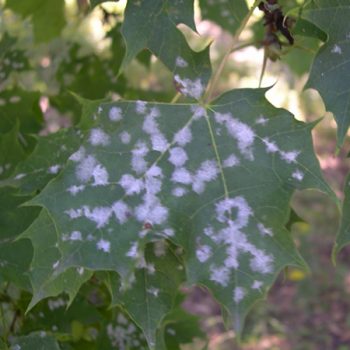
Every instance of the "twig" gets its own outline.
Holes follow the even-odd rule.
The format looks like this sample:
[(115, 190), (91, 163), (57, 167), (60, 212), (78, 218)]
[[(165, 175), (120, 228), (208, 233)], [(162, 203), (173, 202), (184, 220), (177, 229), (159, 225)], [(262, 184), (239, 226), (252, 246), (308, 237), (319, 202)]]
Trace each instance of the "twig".
[(231, 53), (235, 46), (241, 34), (249, 20), (255, 8), (257, 7), (260, 0), (255, 0), (254, 4), (253, 5), (244, 19), (234, 36), (232, 46), (227, 51), (222, 60), (211, 80), (209, 82), (207, 90), (204, 96), (203, 101), (205, 103), (209, 103), (211, 99), (214, 90), (217, 84), (219, 78)]

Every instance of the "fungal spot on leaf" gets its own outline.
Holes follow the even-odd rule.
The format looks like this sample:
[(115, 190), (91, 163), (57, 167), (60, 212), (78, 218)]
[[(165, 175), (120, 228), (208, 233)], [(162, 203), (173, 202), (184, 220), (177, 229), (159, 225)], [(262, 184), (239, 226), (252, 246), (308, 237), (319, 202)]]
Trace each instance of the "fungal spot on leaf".
[(183, 58), (179, 56), (179, 57), (176, 58), (176, 62), (175, 63), (177, 67), (184, 68), (188, 66), (188, 64)]
[(110, 137), (101, 129), (100, 128), (96, 128), (91, 130), (89, 141), (90, 141), (91, 145), (96, 146), (100, 145), (101, 146), (105, 146), (109, 145), (110, 141)]
[(292, 178), (298, 181), (302, 181), (304, 177), (305, 174), (300, 170), (299, 169), (295, 170), (292, 174)]
[(236, 287), (234, 290), (234, 294), (233, 298), (236, 303), (238, 303), (243, 300), (244, 297), (246, 293), (244, 289), (241, 287)]
[(123, 116), (122, 115), (122, 109), (118, 107), (112, 107), (109, 112), (109, 119), (114, 122), (122, 120)]
[(341, 55), (342, 54), (342, 50), (340, 46), (335, 44), (332, 49), (331, 51), (332, 53)]
[(102, 239), (100, 239), (97, 243), (96, 245), (98, 250), (102, 250), (103, 252), (108, 253), (110, 252), (110, 242), (106, 240)]
[(202, 95), (204, 91), (204, 86), (202, 83), (200, 78), (193, 80), (186, 78), (182, 79), (179, 75), (175, 75), (174, 77), (174, 81), (178, 91), (182, 94), (187, 96), (192, 97), (198, 100)]

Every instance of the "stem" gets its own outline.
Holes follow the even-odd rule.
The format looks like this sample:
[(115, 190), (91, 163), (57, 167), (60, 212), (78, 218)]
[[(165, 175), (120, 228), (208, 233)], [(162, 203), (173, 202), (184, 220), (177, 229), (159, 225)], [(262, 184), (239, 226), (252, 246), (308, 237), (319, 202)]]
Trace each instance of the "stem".
[(263, 64), (261, 72), (259, 82), (259, 86), (257, 87), (261, 88), (263, 77), (266, 69), (267, 61), (268, 57), (267, 59), (266, 49), (264, 49), (264, 53)]
[(177, 93), (173, 98), (170, 103), (173, 104), (174, 104), (178, 101), (181, 96), (181, 94), (182, 93), (178, 92)]
[(233, 48), (232, 49), (230, 53), (232, 53), (239, 50), (243, 49), (247, 47), (255, 45), (260, 44), (260, 41), (251, 41), (247, 42), (243, 42), (242, 44), (238, 45)]
[(229, 49), (224, 56), (221, 62), (212, 78), (209, 83), (208, 86), (207, 90), (203, 99), (204, 103), (208, 103), (211, 99), (212, 94), (217, 84), (219, 77), (220, 77), (224, 67), (234, 47), (251, 16), (255, 8), (257, 7), (260, 0), (255, 0), (254, 4), (253, 5), (246, 16), (235, 34), (234, 38), (233, 39), (233, 43)]

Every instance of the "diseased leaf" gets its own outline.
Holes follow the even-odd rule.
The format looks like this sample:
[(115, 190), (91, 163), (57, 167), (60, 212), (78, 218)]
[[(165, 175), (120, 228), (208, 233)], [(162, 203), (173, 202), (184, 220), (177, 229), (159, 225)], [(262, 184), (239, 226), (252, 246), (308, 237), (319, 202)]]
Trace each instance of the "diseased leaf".
[(204, 0), (200, 0), (200, 5), (202, 17), (203, 19), (207, 19), (213, 21), (224, 29), (233, 34), (238, 29), (246, 15), (248, 14), (248, 9), (247, 4), (245, 0), (226, 1)]
[(346, 134), (350, 124), (350, 81), (349, 77), (350, 67), (350, 20), (350, 0), (339, 0), (335, 1), (327, 0), (313, 0), (311, 6), (303, 12), (304, 16), (324, 31), (328, 36), (328, 40), (319, 51), (315, 59), (306, 88), (312, 88), (317, 89), (326, 104), (326, 109), (334, 114), (338, 127), (338, 146), (342, 145)]
[[(151, 348), (155, 347), (156, 331), (165, 315), (171, 310), (180, 284), (184, 281), (185, 276), (183, 266), (179, 259), (167, 246), (165, 242), (160, 241), (156, 244), (147, 246), (144, 259), (141, 252), (139, 267), (134, 276), (135, 280), (131, 284), (130, 288), (121, 288), (120, 282), (118, 276), (114, 273), (110, 273), (109, 286), (112, 296), (112, 304), (116, 305), (121, 304), (127, 311), (144, 332), (146, 338)], [(144, 312), (139, 312), (141, 307)]]
[(162, 328), (158, 334), (160, 339), (157, 343), (161, 343), (161, 346), (157, 347), (156, 350), (164, 349), (181, 350), (181, 345), (186, 344), (192, 343), (194, 338), (199, 338), (206, 339), (206, 335), (201, 328), (200, 321), (199, 317), (188, 313), (178, 304), (166, 317), (163, 321)]
[(40, 333), (33, 333), (27, 336), (23, 336), (15, 337), (12, 341), (12, 345), (9, 350), (61, 350), (57, 342), (53, 336), (48, 335)]
[(31, 17), (33, 24), (34, 34), (36, 42), (46, 42), (58, 36), (61, 32), (66, 22), (64, 12), (65, 4), (65, 0), (27, 0), (23, 1), (13, 0), (8, 0), (6, 3), (6, 7), (18, 13), (24, 18)]
[[(19, 238), (29, 238), (33, 244), (34, 254), (30, 270), (29, 275), (33, 290), (33, 297), (28, 307), (30, 309), (41, 300), (45, 298), (58, 295), (65, 291), (69, 296), (69, 301), (68, 306), (73, 301), (82, 284), (88, 280), (92, 276), (92, 272), (86, 270), (80, 267), (72, 267), (60, 274), (55, 273), (61, 257), (62, 256), (57, 246), (58, 237), (55, 226), (52, 220), (44, 208), (38, 218)], [(74, 240), (79, 240), (81, 236), (80, 232), (76, 231), (70, 235), (61, 239)]]
[[(113, 316), (101, 327), (102, 329), (97, 340), (97, 349), (110, 350), (120, 349), (137, 350), (149, 350), (149, 348), (142, 332), (134, 323), (124, 312), (119, 309), (114, 309)], [(139, 313), (141, 310), (139, 307)]]
[(37, 144), (32, 154), (24, 161), (19, 164), (13, 177), (3, 182), (3, 184), (8, 184), (19, 188), (22, 194), (32, 194), (39, 191), (52, 179), (59, 173), (64, 166), (70, 154), (78, 148), (81, 141), (82, 133), (73, 129), (62, 129), (56, 133), (45, 136), (37, 136)]
[(163, 62), (174, 75), (174, 80), (177, 85), (179, 90), (185, 95), (198, 99), (202, 96), (211, 72), (208, 48), (198, 53), (191, 50), (182, 33), (177, 29), (176, 25), (180, 23), (186, 24), (194, 29), (193, 18), (193, 0), (188, 0), (182, 1), (178, 0), (172, 1), (163, 0), (145, 1), (132, 0), (127, 3), (125, 14), (125, 18), (122, 28), (122, 33), (125, 39), (126, 45), (126, 54), (122, 66), (122, 70), (142, 49), (147, 48)]
[(18, 286), (30, 291), (30, 285), (28, 277), (26, 274), (33, 254), (33, 250), (29, 240), (15, 241), (18, 235), (26, 229), (37, 216), (39, 212), (38, 208), (20, 207), (30, 197), (20, 197), (15, 189), (11, 188), (1, 188), (0, 191), (0, 273), (5, 280), (13, 282)]
[(9, 132), (19, 121), (19, 130), (24, 133), (36, 133), (41, 129), (43, 121), (43, 116), (39, 106), (40, 93), (36, 92), (31, 92), (25, 91), (17, 87), (10, 90), (4, 90), (0, 92), (0, 132), (3, 133)]
[(26, 70), (29, 68), (29, 62), (27, 57), (25, 51), (21, 50), (15, 48), (15, 46), (17, 39), (10, 36), (6, 31), (0, 42), (0, 83), (7, 79), (11, 72), (18, 72)]
[[(311, 131), (314, 125), (296, 121), (286, 110), (273, 108), (264, 97), (265, 90), (244, 89), (228, 92), (206, 108), (196, 104), (175, 105), (138, 102), (101, 103), (91, 114), (94, 124), (78, 151), (73, 154), (64, 170), (53, 180), (28, 204), (46, 207), (57, 230), (58, 246), (62, 256), (57, 265), (57, 273), (79, 266), (93, 270), (110, 270), (120, 273), (122, 289), (130, 285), (130, 278), (140, 263), (146, 243), (168, 239), (184, 249), (185, 268), (189, 283), (206, 285), (228, 311), (237, 331), (241, 330), (244, 317), (252, 304), (270, 287), (279, 271), (287, 265), (306, 266), (295, 249), (290, 233), (284, 228), (289, 218), (289, 202), (295, 189), (316, 188), (335, 197), (322, 177), (312, 146)], [(79, 232), (79, 239), (75, 239), (75, 232)]]
[(340, 226), (336, 240), (336, 242), (334, 248), (334, 256), (340, 252), (340, 250), (350, 243), (350, 214), (349, 216), (350, 210), (350, 176), (348, 176), (346, 180), (344, 189), (345, 195), (344, 201), (343, 203), (341, 221)]
[(0, 179), (3, 179), (9, 176), (14, 170), (17, 163), (24, 159), (27, 156), (23, 148), (18, 139), (19, 135), (18, 125), (15, 125), (12, 130), (7, 133), (3, 134), (0, 133)]
[(52, 333), (53, 331), (59, 334), (68, 334), (74, 332), (74, 324), (78, 323), (83, 327), (86, 332), (86, 338), (91, 330), (98, 324), (103, 322), (104, 318), (95, 305), (88, 302), (85, 298), (77, 297), (72, 304), (72, 305), (67, 308), (69, 302), (66, 296), (61, 296), (49, 299), (40, 303), (27, 313), (27, 317), (24, 319), (22, 331), (25, 334), (32, 332), (40, 328), (44, 332)]

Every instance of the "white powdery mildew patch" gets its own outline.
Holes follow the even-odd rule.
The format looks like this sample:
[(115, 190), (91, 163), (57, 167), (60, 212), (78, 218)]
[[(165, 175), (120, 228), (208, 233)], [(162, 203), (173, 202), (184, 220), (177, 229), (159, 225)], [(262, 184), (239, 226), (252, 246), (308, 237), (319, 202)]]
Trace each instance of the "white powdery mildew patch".
[(184, 146), (192, 141), (192, 134), (191, 130), (189, 126), (186, 126), (180, 130), (175, 134), (174, 139), (174, 143), (176, 143), (180, 145), (180, 146)]
[(110, 138), (102, 129), (98, 128), (94, 128), (96, 129), (92, 129), (90, 135), (89, 140), (91, 144), (91, 145), (96, 146), (100, 145), (101, 146), (105, 146), (109, 145), (110, 141)]
[(265, 227), (262, 223), (259, 223), (257, 226), (259, 231), (262, 236), (271, 236), (271, 237), (273, 236), (273, 232), (272, 232), (271, 228), (269, 228)]
[(112, 209), (109, 207), (96, 207), (91, 210), (88, 206), (84, 206), (83, 209), (83, 215), (88, 219), (96, 223), (96, 228), (101, 228), (107, 225), (109, 221), (110, 217), (112, 213)]
[(167, 237), (173, 237), (175, 236), (175, 232), (174, 229), (170, 228), (166, 228), (168, 229), (164, 229), (163, 232)]
[[(246, 234), (242, 230), (248, 226), (250, 219), (254, 214), (245, 198), (241, 196), (224, 199), (216, 204), (216, 220), (226, 226), (217, 232), (210, 226), (204, 230), (204, 234), (217, 244), (221, 245), (224, 243), (226, 246), (226, 255), (223, 266), (210, 267), (210, 279), (215, 282), (223, 286), (227, 286), (228, 282), (228, 277), (230, 273), (231, 269), (239, 269), (239, 255), (245, 253), (250, 255), (250, 268), (253, 272), (257, 272), (263, 274), (271, 273), (273, 270), (273, 257), (264, 251), (259, 249), (249, 242)], [(272, 235), (272, 231), (261, 224), (257, 226), (263, 235)]]
[(183, 59), (183, 58), (179, 56), (179, 57), (176, 58), (176, 62), (175, 63), (177, 67), (184, 68), (188, 66), (188, 62)]
[(48, 170), (48, 173), (53, 174), (57, 174), (61, 168), (61, 165), (55, 164), (57, 165), (50, 166)]
[(73, 231), (70, 235), (69, 239), (73, 241), (81, 241), (82, 239), (82, 235), (80, 231)]
[(127, 204), (121, 200), (116, 202), (112, 205), (112, 209), (116, 217), (120, 224), (124, 224), (129, 218), (131, 215), (131, 210)]
[(198, 247), (196, 250), (196, 256), (198, 260), (202, 263), (207, 261), (211, 256), (212, 255), (212, 251), (211, 247), (207, 245), (205, 245)]
[(282, 159), (283, 160), (287, 162), (288, 164), (295, 163), (296, 163), (297, 157), (298, 157), (300, 153), (301, 152), (297, 150), (294, 150), (286, 152), (284, 151), (280, 151), (280, 155)]
[(262, 141), (264, 144), (266, 148), (266, 152), (269, 153), (275, 153), (280, 151), (278, 146), (277, 145), (274, 141), (271, 141), (267, 138), (263, 138)]
[[(231, 226), (233, 226), (238, 229), (245, 227), (249, 221), (249, 217), (253, 215), (253, 211), (252, 210), (247, 202), (244, 197), (238, 196), (239, 197), (225, 199), (217, 203), (216, 206), (217, 220), (222, 223), (228, 222), (229, 220)], [(233, 208), (237, 209), (236, 219), (234, 220), (230, 219), (231, 212)]]
[(151, 287), (147, 289), (147, 292), (155, 297), (158, 297), (160, 291), (159, 289), (154, 287)]
[(131, 140), (131, 135), (127, 131), (123, 131), (123, 132), (119, 134), (119, 137), (122, 143), (125, 144), (129, 144)]
[(255, 280), (252, 285), (251, 288), (254, 289), (259, 289), (263, 286), (263, 282), (261, 281)]
[(71, 220), (76, 219), (81, 217), (85, 217), (91, 221), (95, 222), (97, 228), (101, 228), (108, 224), (110, 217), (112, 213), (112, 209), (108, 207), (96, 207), (92, 209), (91, 208), (87, 206), (83, 206), (82, 208), (74, 209), (70, 209), (63, 212), (67, 215), (68, 215)]
[(235, 303), (240, 303), (238, 302), (242, 301), (246, 294), (245, 290), (241, 287), (240, 288), (239, 286), (234, 289), (233, 297), (233, 301), (234, 299)]
[(136, 113), (141, 114), (145, 114), (147, 109), (147, 103), (148, 102), (139, 100), (137, 101), (136, 102), (136, 108), (135, 106)]
[(180, 167), (184, 165), (188, 159), (188, 158), (187, 154), (183, 148), (179, 147), (173, 147), (175, 148), (170, 149), (169, 154), (170, 152), (169, 161), (176, 167)]
[(186, 168), (182, 167), (180, 168), (176, 168), (172, 174), (171, 179), (172, 182), (179, 183), (187, 185), (192, 183), (192, 175)]
[(96, 246), (98, 250), (102, 250), (103, 252), (108, 253), (110, 252), (110, 242), (106, 240), (102, 239), (100, 239), (96, 244)]
[(109, 175), (106, 168), (100, 164), (97, 164), (95, 168), (93, 169), (92, 176), (94, 180), (92, 186), (104, 186), (109, 184)]
[(70, 217), (69, 218), (73, 220), (74, 219), (76, 219), (82, 216), (83, 216), (83, 210), (80, 208), (76, 209), (72, 209), (66, 210), (63, 212)]
[(132, 242), (131, 246), (127, 253), (126, 252), (126, 256), (132, 258), (132, 259), (136, 259), (140, 257), (140, 254), (138, 242)]
[(233, 154), (230, 155), (230, 156), (223, 161), (223, 167), (228, 168), (236, 166), (240, 164), (240, 160)]
[(255, 122), (256, 124), (265, 126), (268, 122), (268, 119), (265, 117), (261, 115), (261, 116), (258, 117)]
[(305, 175), (301, 170), (298, 169), (296, 170), (292, 173), (292, 178), (300, 182), (301, 181), (302, 181)]
[(66, 306), (67, 303), (61, 298), (59, 298), (55, 300), (51, 299), (48, 300), (48, 306), (51, 311), (55, 310), (62, 307)]
[(204, 107), (197, 105), (192, 105), (191, 108), (191, 110), (193, 114), (193, 119), (196, 120), (197, 120), (205, 116), (206, 115), (206, 111)]
[(85, 188), (85, 186), (83, 185), (73, 185), (71, 186), (66, 190), (74, 196), (78, 193), (83, 191)]
[(135, 194), (139, 194), (144, 188), (144, 182), (140, 179), (138, 179), (133, 176), (129, 174), (124, 174), (118, 183), (124, 190), (126, 194), (126, 195), (130, 196)]
[(250, 268), (255, 272), (259, 272), (263, 274), (271, 273), (273, 269), (273, 260), (274, 260), (272, 256), (267, 254), (264, 251), (254, 248), (249, 251), (253, 256), (253, 257), (250, 261)]
[(148, 165), (144, 158), (147, 154), (148, 154), (149, 150), (145, 142), (141, 141), (138, 141), (135, 146), (135, 147), (132, 151), (132, 157), (131, 164), (132, 168), (137, 174), (141, 174), (146, 171)]
[(76, 169), (76, 176), (79, 181), (84, 182), (88, 182), (91, 178), (93, 175), (94, 170), (97, 165), (97, 161), (95, 157), (91, 155), (90, 155), (81, 160)]
[(172, 195), (174, 195), (176, 197), (182, 197), (188, 193), (188, 190), (186, 188), (182, 187), (175, 187), (172, 191)]
[(332, 49), (331, 51), (332, 53), (341, 55), (342, 54), (342, 50), (340, 46), (336, 44), (335, 44)]
[(221, 286), (225, 287), (228, 285), (230, 278), (230, 270), (226, 267), (224, 266), (218, 267), (214, 265), (211, 265), (210, 268), (210, 280), (216, 283), (221, 285)]
[(224, 124), (228, 132), (237, 142), (238, 147), (241, 153), (246, 159), (250, 160), (254, 160), (253, 149), (254, 142), (255, 138), (255, 134), (252, 128), (246, 124), (233, 117), (230, 113), (223, 114), (219, 113), (215, 113), (215, 117), (216, 121), (220, 124)]
[(115, 107), (115, 106), (111, 108), (109, 112), (109, 119), (114, 122), (116, 122), (122, 120), (123, 116), (122, 115), (122, 109), (119, 107)]
[(156, 108), (152, 108), (148, 115), (145, 116), (145, 119), (143, 125), (143, 131), (149, 135), (150, 135), (152, 144), (152, 149), (156, 151), (162, 152), (166, 151), (169, 145), (169, 144), (164, 135), (160, 132), (158, 124), (156, 119), (160, 116), (160, 111)]
[(141, 222), (148, 222), (152, 224), (160, 224), (164, 223), (167, 219), (169, 210), (162, 205), (157, 195), (161, 191), (163, 174), (159, 167), (154, 166), (146, 173), (144, 183), (145, 193), (143, 197), (143, 203), (135, 208), (135, 215), (137, 219)]
[(174, 81), (179, 85), (179, 89), (181, 93), (187, 96), (194, 97), (192, 98), (198, 99), (201, 97), (204, 91), (204, 86), (199, 78), (195, 79), (196, 80), (191, 80), (187, 78), (182, 79), (179, 75), (175, 75), (174, 77)]
[(217, 166), (216, 161), (212, 160), (207, 160), (203, 162), (202, 163), (200, 167), (196, 172), (192, 179), (192, 190), (199, 194), (202, 193), (205, 189), (205, 183), (210, 182), (216, 179), (219, 173), (219, 170)]
[(69, 157), (69, 159), (75, 162), (79, 162), (85, 157), (86, 151), (84, 147), (82, 145), (78, 150)]

